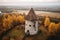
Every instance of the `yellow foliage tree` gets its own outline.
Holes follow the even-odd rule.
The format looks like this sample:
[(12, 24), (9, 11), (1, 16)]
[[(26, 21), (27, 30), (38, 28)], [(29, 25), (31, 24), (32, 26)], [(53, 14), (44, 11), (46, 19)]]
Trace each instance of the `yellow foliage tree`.
[(24, 16), (21, 15), (16, 18), (18, 22), (23, 23), (25, 22), (25, 20)]
[(13, 19), (12, 20), (16, 21), (16, 17), (17, 19), (16, 15), (13, 14), (12, 17)]
[(50, 22), (50, 21), (49, 17), (46, 17), (44, 23), (45, 28), (46, 27), (49, 26)]
[(51, 22), (48, 28), (49, 33), (55, 33), (56, 29), (56, 24), (52, 22)]
[(13, 22), (12, 18), (13, 20), (12, 16), (11, 16), (8, 14), (4, 14), (3, 17), (3, 27), (6, 28), (10, 28), (11, 24)]
[(56, 23), (56, 33), (59, 29), (60, 31), (60, 21), (57, 25)]
[(10, 14), (12, 15), (5, 13), (3, 16), (3, 21), (2, 19), (3, 23), (3, 27), (6, 28), (4, 29), (11, 28), (11, 26), (14, 21), (22, 23), (26, 22), (25, 21), (25, 19), (23, 15), (15, 14)]
[(12, 16), (14, 21), (16, 21), (16, 19), (19, 15), (19, 13), (13, 13)]

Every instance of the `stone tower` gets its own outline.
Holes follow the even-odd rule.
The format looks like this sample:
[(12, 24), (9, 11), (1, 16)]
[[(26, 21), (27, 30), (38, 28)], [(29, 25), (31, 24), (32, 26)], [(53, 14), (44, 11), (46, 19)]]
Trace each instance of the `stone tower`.
[(31, 8), (28, 14), (25, 18), (26, 18), (25, 25), (25, 33), (28, 33), (28, 31), (30, 35), (34, 35), (37, 34), (38, 30), (38, 24), (37, 17), (33, 9), (34, 8)]

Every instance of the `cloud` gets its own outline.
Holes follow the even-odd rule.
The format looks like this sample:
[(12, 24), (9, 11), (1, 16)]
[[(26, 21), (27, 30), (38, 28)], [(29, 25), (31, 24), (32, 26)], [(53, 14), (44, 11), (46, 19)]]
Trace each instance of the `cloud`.
[[(19, 5), (48, 5), (49, 4), (49, 5), (55, 4), (54, 5), (56, 4), (57, 5), (60, 4), (60, 0), (34, 0), (32, 1), (32, 0), (0, 0), (0, 5), (12, 5), (12, 6), (17, 5), (18, 7)], [(56, 3), (54, 4), (54, 3)]]
[(32, 0), (34, 1), (30, 0), (0, 0), (0, 2), (59, 2), (60, 0)]

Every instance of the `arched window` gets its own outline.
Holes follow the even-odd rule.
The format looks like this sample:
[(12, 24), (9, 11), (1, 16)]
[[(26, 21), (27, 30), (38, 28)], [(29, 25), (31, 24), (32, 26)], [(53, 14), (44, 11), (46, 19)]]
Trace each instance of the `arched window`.
[(27, 35), (30, 35), (30, 31), (28, 29), (27, 31)]

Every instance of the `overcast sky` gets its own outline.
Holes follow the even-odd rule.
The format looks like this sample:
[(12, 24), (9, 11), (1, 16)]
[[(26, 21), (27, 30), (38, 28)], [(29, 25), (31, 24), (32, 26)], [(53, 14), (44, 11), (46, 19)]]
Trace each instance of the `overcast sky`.
[(51, 5), (54, 6), (52, 5), (59, 6), (60, 6), (60, 0), (0, 0), (0, 7), (2, 5), (6, 6), (4, 5), (11, 6), (9, 5), (14, 6), (28, 6), (37, 5), (35, 6), (44, 5), (49, 5), (47, 6)]

